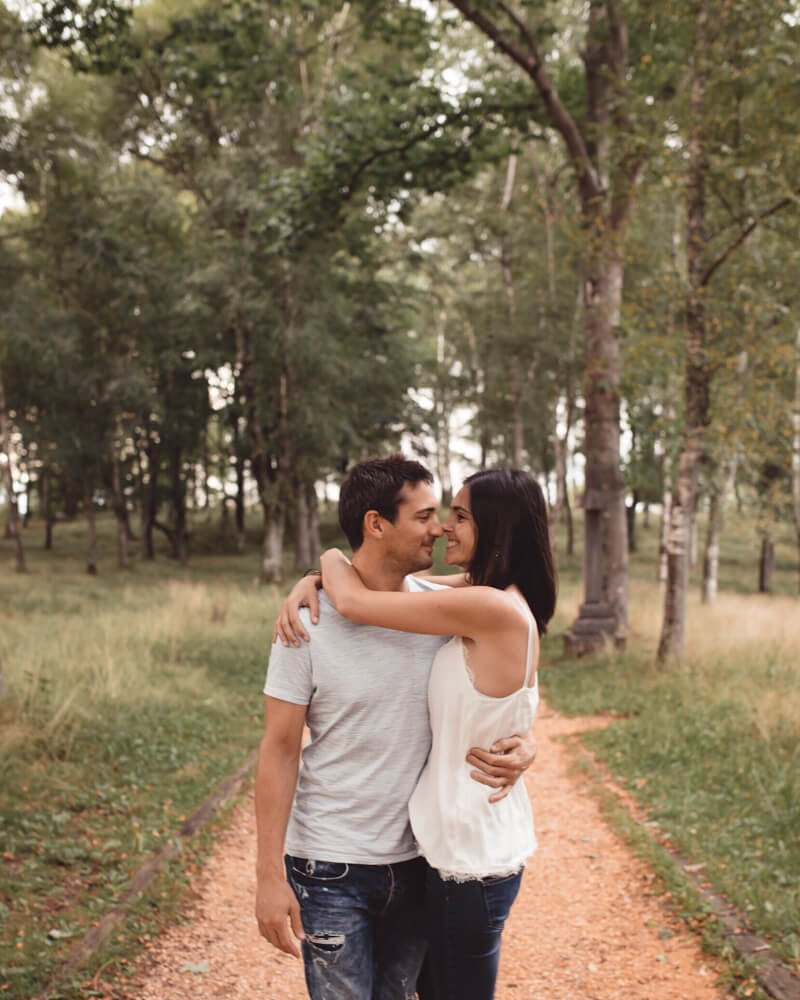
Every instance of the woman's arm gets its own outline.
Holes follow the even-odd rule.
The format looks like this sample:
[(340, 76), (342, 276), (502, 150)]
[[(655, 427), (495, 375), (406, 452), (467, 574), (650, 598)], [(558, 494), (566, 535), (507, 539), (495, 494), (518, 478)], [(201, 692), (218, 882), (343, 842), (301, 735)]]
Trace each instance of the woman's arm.
[(444, 586), (454, 588), (469, 586), (469, 582), (466, 573), (462, 573), (446, 575), (431, 575), (426, 572), (421, 572), (412, 575), (418, 578), (440, 586)]
[(500, 631), (518, 626), (521, 614), (501, 591), (487, 587), (448, 588), (424, 593), (390, 592), (374, 591), (364, 586), (357, 572), (338, 548), (323, 553), (321, 564), (325, 591), (342, 615), (355, 622), (410, 632), (440, 635), (459, 635), (473, 638), (477, 635)]

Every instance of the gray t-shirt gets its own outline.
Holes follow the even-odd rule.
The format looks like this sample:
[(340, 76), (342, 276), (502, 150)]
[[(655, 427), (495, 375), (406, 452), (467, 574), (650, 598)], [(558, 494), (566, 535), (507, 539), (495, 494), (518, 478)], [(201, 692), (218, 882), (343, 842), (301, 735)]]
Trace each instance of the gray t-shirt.
[[(352, 623), (340, 615), (326, 595), (321, 591), (319, 624), (312, 626), (306, 609), (300, 612), (311, 642), (288, 648), (279, 643), (272, 647), (264, 693), (276, 699), (307, 706), (307, 723), (312, 737), (303, 750), (295, 798), (286, 836), (285, 852), (299, 857), (360, 864), (390, 864), (417, 857), (418, 851), (408, 820), (408, 802), (429, 752), (431, 739), (427, 701), (428, 679), (432, 662), (445, 637), (409, 633)], [(406, 578), (410, 590), (431, 590), (435, 585), (410, 577)]]

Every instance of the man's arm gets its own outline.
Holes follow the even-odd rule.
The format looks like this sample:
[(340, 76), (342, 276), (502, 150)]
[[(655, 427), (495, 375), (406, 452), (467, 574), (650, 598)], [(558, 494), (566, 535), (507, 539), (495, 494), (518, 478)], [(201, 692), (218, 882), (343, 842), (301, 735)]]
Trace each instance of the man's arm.
[(532, 729), (526, 736), (513, 736), (498, 740), (487, 750), (472, 747), (466, 759), (476, 770), (470, 772), (472, 778), (480, 783), (500, 790), (488, 798), (493, 803), (506, 797), (515, 783), (534, 761), (537, 749)]
[(307, 706), (283, 701), (267, 696), (265, 700), (265, 730), (261, 741), (255, 783), (255, 804), (257, 831), (257, 875), (256, 916), (260, 932), (273, 946), (291, 955), (301, 956), (297, 940), (303, 938), (299, 904), (285, 877), (284, 864), (284, 840), (296, 785)]

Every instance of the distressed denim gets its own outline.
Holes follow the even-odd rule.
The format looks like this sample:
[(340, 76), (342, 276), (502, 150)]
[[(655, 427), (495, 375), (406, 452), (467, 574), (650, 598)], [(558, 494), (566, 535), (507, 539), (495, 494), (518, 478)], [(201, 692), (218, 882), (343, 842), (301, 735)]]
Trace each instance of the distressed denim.
[(421, 1000), (491, 1000), (494, 996), (503, 927), (519, 890), (522, 872), (508, 876), (477, 879), (461, 883), (442, 879), (435, 869), (428, 868), (425, 893), (425, 915), (429, 948), (424, 975), (419, 984)]
[(287, 856), (285, 860), (287, 877), (299, 901), (305, 938), (302, 947), (307, 989), (312, 1000), (412, 1000), (416, 995), (416, 982), (426, 947), (423, 910), (426, 865), (422, 858), (390, 865), (359, 865)]

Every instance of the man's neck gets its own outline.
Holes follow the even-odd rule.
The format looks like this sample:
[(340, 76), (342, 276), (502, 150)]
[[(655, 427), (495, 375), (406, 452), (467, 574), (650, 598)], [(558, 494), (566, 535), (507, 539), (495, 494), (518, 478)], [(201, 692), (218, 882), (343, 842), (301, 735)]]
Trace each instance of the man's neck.
[(358, 572), (365, 586), (371, 590), (388, 592), (403, 590), (406, 571), (392, 560), (386, 559), (383, 553), (374, 551), (368, 551), (366, 546), (362, 546), (353, 554), (352, 563)]

